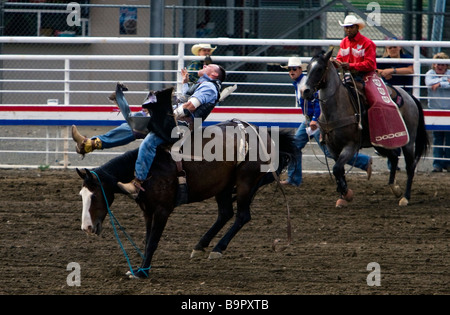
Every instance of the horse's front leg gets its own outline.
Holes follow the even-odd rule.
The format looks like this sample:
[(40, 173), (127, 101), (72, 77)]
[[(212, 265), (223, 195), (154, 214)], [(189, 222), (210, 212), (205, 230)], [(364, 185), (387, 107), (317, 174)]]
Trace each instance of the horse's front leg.
[(355, 148), (351, 146), (346, 146), (341, 152), (333, 168), (333, 174), (335, 178), (337, 186), (337, 191), (340, 195), (340, 197), (336, 203), (336, 207), (339, 208), (346, 206), (353, 200), (353, 191), (347, 187), (347, 183), (345, 177), (345, 170), (344, 165), (353, 157), (356, 152)]
[(216, 200), (218, 207), (218, 215), (216, 221), (212, 226), (202, 237), (194, 248), (191, 254), (191, 258), (193, 258), (204, 254), (204, 248), (208, 247), (211, 241), (223, 227), (234, 215), (233, 208), (232, 189), (228, 189), (216, 195)]
[(166, 209), (165, 207), (157, 206), (154, 211), (149, 213), (145, 213), (146, 229), (146, 243), (144, 257), (141, 267), (133, 271), (134, 277), (137, 278), (148, 278), (151, 265), (152, 258), (156, 250), (165, 227), (169, 216), (173, 209)]

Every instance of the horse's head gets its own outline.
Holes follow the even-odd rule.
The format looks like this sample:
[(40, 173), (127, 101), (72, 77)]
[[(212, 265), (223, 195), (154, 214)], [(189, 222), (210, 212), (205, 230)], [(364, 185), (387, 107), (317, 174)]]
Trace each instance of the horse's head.
[(100, 183), (96, 176), (86, 169), (83, 171), (76, 169), (77, 173), (83, 180), (82, 187), (80, 193), (82, 197), (82, 220), (81, 229), (90, 234), (100, 234), (102, 229), (102, 223), (107, 213), (107, 206)]
[(301, 90), (303, 99), (312, 100), (316, 92), (324, 86), (325, 82), (325, 77), (328, 66), (328, 63), (333, 52), (333, 48), (326, 53), (323, 52), (313, 57), (310, 62), (307, 68), (307, 78), (305, 83)]

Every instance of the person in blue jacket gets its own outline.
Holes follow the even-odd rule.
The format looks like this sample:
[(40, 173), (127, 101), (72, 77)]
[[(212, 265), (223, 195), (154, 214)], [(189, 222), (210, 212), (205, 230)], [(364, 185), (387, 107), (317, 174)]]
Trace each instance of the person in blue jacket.
[[(288, 185), (299, 186), (302, 182), (302, 150), (311, 138), (315, 139), (319, 146), (327, 157), (332, 158), (325, 145), (322, 145), (320, 139), (320, 129), (317, 121), (320, 115), (320, 105), (317, 95), (313, 101), (305, 101), (301, 96), (301, 87), (303, 82), (306, 78), (302, 71), (303, 66), (299, 57), (290, 57), (287, 66), (282, 66), (282, 68), (288, 69), (289, 75), (293, 81), (293, 85), (295, 89), (296, 101), (298, 106), (300, 106), (306, 119), (301, 123), (296, 132), (295, 137), (295, 141), (298, 148), (298, 155), (293, 163), (290, 163), (288, 167), (288, 178), (280, 183), (284, 185)], [(366, 171), (369, 179), (372, 171), (372, 161), (371, 157), (359, 152), (346, 164), (351, 165)]]

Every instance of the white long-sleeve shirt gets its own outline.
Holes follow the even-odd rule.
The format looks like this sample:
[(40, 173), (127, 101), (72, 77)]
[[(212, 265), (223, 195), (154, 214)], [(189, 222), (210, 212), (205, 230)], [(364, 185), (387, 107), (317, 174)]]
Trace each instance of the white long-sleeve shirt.
[[(442, 75), (438, 75), (434, 70), (430, 70), (426, 73), (425, 80), (425, 84), (428, 88), (428, 96), (433, 98), (428, 99), (428, 107), (431, 109), (450, 109), (450, 85), (449, 81), (450, 77), (450, 68)], [(440, 86), (434, 91), (430, 88), (435, 84), (440, 83)]]

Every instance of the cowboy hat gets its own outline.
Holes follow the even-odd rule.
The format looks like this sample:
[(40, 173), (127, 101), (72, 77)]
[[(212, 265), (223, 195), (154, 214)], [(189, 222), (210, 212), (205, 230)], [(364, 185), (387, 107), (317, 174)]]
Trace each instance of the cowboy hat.
[(300, 67), (303, 69), (301, 70), (306, 70), (306, 65), (302, 64), (300, 57), (290, 57), (288, 60), (288, 65), (286, 66), (279, 66), (285, 69), (287, 69), (291, 67)]
[(346, 27), (347, 26), (357, 25), (359, 26), (359, 30), (361, 30), (365, 27), (365, 23), (362, 19), (358, 19), (356, 16), (352, 15), (347, 15), (345, 18), (343, 23), (341, 23), (340, 19), (339, 22), (340, 26)]
[(217, 47), (212, 48), (210, 44), (195, 44), (191, 49), (191, 50), (193, 54), (198, 56), (200, 50), (203, 49), (210, 49), (212, 55), (212, 53)]

